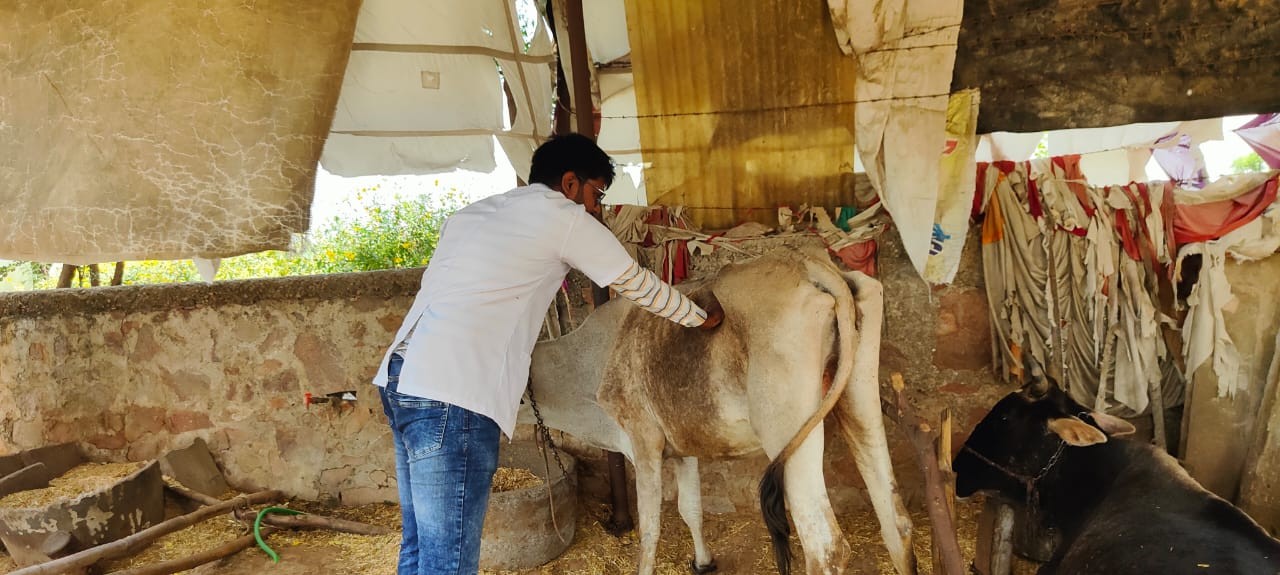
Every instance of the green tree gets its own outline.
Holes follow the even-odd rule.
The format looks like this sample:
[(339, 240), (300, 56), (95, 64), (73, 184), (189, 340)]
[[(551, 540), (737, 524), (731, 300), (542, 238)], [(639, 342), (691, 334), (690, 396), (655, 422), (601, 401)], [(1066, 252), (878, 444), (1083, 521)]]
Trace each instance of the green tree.
[(1239, 173), (1260, 172), (1269, 169), (1264, 163), (1261, 157), (1256, 152), (1252, 152), (1246, 155), (1238, 157), (1233, 160), (1231, 165), (1233, 173)]
[[(220, 280), (350, 272), (423, 266), (428, 262), (437, 244), (442, 226), (447, 217), (466, 204), (465, 198), (454, 190), (435, 196), (421, 196), (405, 199), (397, 197), (389, 201), (366, 200), (364, 194), (375, 190), (367, 188), (358, 191), (354, 201), (349, 200), (343, 214), (317, 227), (308, 234), (295, 236), (290, 251), (266, 251), (222, 260), (216, 277)], [(126, 263), (123, 283), (128, 285), (201, 281), (199, 274), (191, 260), (150, 260)], [(46, 289), (55, 287), (57, 270), (46, 264), (30, 264), (26, 262), (0, 262), (0, 289)], [(102, 264), (102, 270), (112, 270), (112, 264)], [(74, 285), (87, 287), (87, 280)]]
[(1032, 158), (1049, 158), (1050, 156), (1048, 149), (1048, 134), (1046, 131), (1042, 136), (1033, 152)]
[(305, 273), (334, 273), (410, 267), (426, 265), (438, 242), (441, 229), (446, 218), (465, 204), (464, 199), (455, 192), (436, 197), (421, 196), (385, 204), (376, 202), (368, 206), (364, 217), (353, 220), (338, 216), (318, 231), (303, 250)]

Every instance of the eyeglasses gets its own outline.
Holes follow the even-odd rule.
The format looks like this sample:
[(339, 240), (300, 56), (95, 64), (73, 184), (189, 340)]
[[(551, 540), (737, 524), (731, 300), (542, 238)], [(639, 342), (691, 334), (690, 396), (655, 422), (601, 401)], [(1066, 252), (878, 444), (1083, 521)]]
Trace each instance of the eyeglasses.
[(597, 186), (587, 181), (583, 181), (583, 186), (590, 186), (595, 197), (596, 203), (599, 204), (605, 195), (605, 189)]

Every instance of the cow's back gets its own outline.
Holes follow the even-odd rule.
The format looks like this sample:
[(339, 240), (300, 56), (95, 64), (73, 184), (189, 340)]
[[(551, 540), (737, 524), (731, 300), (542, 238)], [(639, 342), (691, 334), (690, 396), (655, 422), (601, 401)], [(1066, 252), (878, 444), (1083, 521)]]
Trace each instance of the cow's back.
[(1122, 502), (1114, 502), (1115, 512), (1098, 518), (1071, 544), (1060, 560), (1042, 570), (1043, 574), (1113, 573), (1118, 574), (1156, 573), (1172, 575), (1216, 573), (1221, 574), (1280, 574), (1280, 545), (1263, 534), (1241, 526), (1234, 518), (1224, 517), (1226, 510), (1239, 513), (1227, 503), (1205, 505), (1200, 512), (1190, 515), (1156, 509), (1136, 509)]
[(1078, 536), (1064, 542), (1065, 548), (1061, 558), (1043, 573), (1157, 573), (1173, 575), (1215, 573), (1275, 575), (1280, 572), (1280, 542), (1272, 538), (1248, 516), (1231, 504), (1207, 491), (1187, 475), (1174, 459), (1150, 446), (1120, 440), (1132, 463), (1117, 476), (1109, 491)]

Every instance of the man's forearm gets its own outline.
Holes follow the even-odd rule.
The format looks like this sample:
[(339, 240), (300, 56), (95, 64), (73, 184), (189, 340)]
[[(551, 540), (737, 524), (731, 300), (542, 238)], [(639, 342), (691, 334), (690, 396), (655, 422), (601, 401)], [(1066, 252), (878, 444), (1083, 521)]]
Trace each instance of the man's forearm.
[(688, 327), (700, 326), (706, 319), (707, 313), (690, 299), (659, 278), (651, 271), (632, 263), (631, 267), (609, 286), (619, 295), (635, 303), (651, 313)]

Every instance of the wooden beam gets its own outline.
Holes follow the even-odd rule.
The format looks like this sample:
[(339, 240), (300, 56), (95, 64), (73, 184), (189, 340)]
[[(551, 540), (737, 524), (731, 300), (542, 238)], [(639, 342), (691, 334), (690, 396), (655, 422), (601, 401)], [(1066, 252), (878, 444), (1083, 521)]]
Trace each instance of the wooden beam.
[[(193, 554), (189, 556), (134, 568), (122, 571), (113, 572), (112, 575), (168, 575), (191, 569), (235, 554), (241, 551), (255, 546), (256, 542), (255, 535), (251, 533), (238, 538), (218, 547)], [(266, 525), (260, 529), (260, 536), (264, 537), (278, 529)]]
[[(571, 108), (575, 113), (577, 132), (595, 140), (594, 107), (591, 96), (591, 65), (586, 45), (582, 0), (564, 0), (560, 5), (564, 8), (572, 78), (574, 82), (574, 93), (571, 101), (564, 80), (565, 74), (563, 58), (558, 63), (558, 99), (561, 103), (556, 110), (556, 134), (563, 134), (569, 132), (568, 112)], [(630, 502), (624, 455), (614, 452), (606, 452), (608, 464), (611, 490), (612, 515), (605, 527), (612, 533), (618, 535), (630, 531), (635, 527), (630, 511)], [(593, 285), (592, 294), (593, 305), (599, 306), (609, 301), (608, 289)], [(557, 4), (556, 0), (547, 2), (548, 18), (555, 27), (553, 5)]]
[(571, 63), (571, 72), (573, 80), (573, 94), (572, 98), (575, 121), (575, 131), (595, 140), (597, 135), (595, 131), (594, 112), (591, 84), (591, 65), (586, 42), (582, 0), (566, 0), (565, 3)]

